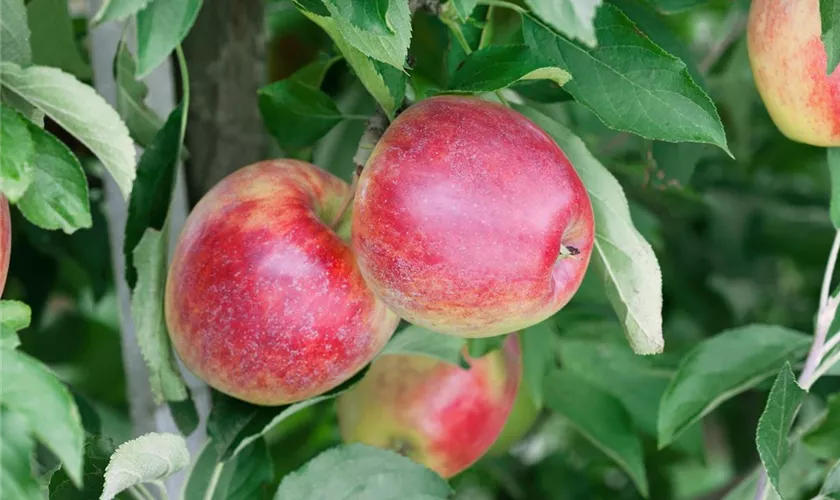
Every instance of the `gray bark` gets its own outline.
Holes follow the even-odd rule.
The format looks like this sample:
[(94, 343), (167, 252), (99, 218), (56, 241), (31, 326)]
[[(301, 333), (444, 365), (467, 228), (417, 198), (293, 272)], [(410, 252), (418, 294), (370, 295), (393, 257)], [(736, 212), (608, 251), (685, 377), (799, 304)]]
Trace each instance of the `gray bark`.
[(187, 130), (187, 143), (191, 156), (186, 174), (189, 199), (193, 204), (223, 177), (241, 167), (265, 158), (267, 140), (257, 104), (257, 91), (265, 82), (264, 46), (264, 4), (262, 0), (206, 1), (195, 24), (183, 45), (190, 72), (191, 102)]

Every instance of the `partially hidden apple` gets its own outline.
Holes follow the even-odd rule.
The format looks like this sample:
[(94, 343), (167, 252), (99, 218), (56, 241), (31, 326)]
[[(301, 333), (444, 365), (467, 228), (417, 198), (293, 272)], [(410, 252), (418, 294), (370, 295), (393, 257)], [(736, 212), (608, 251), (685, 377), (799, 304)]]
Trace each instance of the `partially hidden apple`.
[(524, 116), (502, 105), (470, 97), (442, 96), (423, 100), (407, 109), (393, 122), (375, 147), (361, 174), (354, 203), (352, 239), (361, 272), (373, 290), (397, 314), (411, 322), (437, 331), (464, 337), (486, 337), (511, 332), (542, 321), (563, 307), (578, 289), (590, 259), (593, 242), (593, 215), (587, 191), (564, 153), (544, 131)]
[(772, 119), (782, 133), (793, 140), (818, 146), (835, 147), (840, 146), (840, 67), (828, 72), (826, 52), (821, 37), (821, 28), (819, 0), (753, 0), (750, 9), (747, 31), (749, 57), (757, 88)]
[(10, 210), (8, 201), (4, 196), (0, 195), (0, 296), (2, 296), (7, 278), (10, 263), (11, 247), (11, 231)]
[(486, 456), (499, 456), (506, 453), (518, 442), (524, 437), (533, 426), (540, 412), (529, 391), (524, 385), (524, 380), (521, 380), (519, 388), (511, 411), (501, 433), (487, 452)]
[(358, 270), (348, 242), (349, 213), (342, 217), (335, 230), (331, 227), (351, 193), (348, 184), (313, 165), (296, 160), (274, 160), (246, 166), (225, 178), (202, 198), (188, 218), (179, 239), (167, 280), (165, 299), (166, 321), (173, 345), (186, 366), (213, 387), (229, 395), (255, 404), (280, 405), (313, 397), (339, 385), (361, 369), (382, 349), (400, 321), (368, 288)]
[(521, 377), (521, 355), (519, 343), (515, 335), (509, 335), (501, 349), (477, 359), (468, 359), (470, 366), (468, 370), (423, 355), (384, 355), (376, 359), (362, 381), (338, 398), (339, 427), (345, 442), (359, 442), (395, 451), (425, 465), (444, 477), (450, 477), (467, 468), (486, 453), (500, 435), (512, 409)]

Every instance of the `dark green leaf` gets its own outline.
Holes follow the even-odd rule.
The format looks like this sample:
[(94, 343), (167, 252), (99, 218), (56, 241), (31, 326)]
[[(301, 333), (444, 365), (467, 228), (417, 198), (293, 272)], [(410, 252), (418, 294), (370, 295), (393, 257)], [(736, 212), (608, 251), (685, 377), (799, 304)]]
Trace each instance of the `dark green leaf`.
[(245, 438), (257, 434), (271, 421), (274, 416), (283, 411), (286, 407), (269, 407), (253, 405), (226, 395), (214, 390), (212, 394), (212, 406), (207, 425), (207, 432), (221, 460), (226, 460), (230, 458), (237, 447)]
[(111, 457), (105, 473), (105, 482), (100, 500), (111, 500), (119, 493), (126, 489), (143, 483), (163, 480), (178, 471), (188, 466), (190, 462), (189, 452), (184, 438), (178, 435), (165, 433), (148, 433), (120, 445)]
[(169, 342), (164, 313), (164, 294), (166, 278), (167, 252), (168, 239), (162, 232), (148, 228), (133, 253), (137, 268), (137, 281), (131, 297), (131, 311), (135, 324), (137, 341), (149, 372), (151, 390), (157, 404), (165, 401), (184, 401), (188, 396), (186, 386), (179, 370)]
[(116, 21), (124, 19), (136, 13), (147, 6), (152, 0), (105, 0), (102, 4), (99, 10), (92, 19), (92, 23), (96, 24), (103, 23), (110, 21)]
[(202, 0), (170, 0), (168, 1), (153, 1), (142, 10), (138, 12), (136, 17), (137, 27), (138, 78), (144, 78), (167, 58), (174, 49), (182, 42), (195, 22), (202, 5)]
[(455, 72), (450, 83), (450, 90), (454, 90), (473, 93), (490, 92), (507, 87), (521, 80), (548, 79), (561, 86), (569, 80), (570, 76), (566, 71), (554, 65), (537, 52), (530, 48), (522, 45), (512, 45), (508, 46), (490, 46), (474, 52), (467, 57), (461, 67)]
[(30, 432), (25, 418), (18, 414), (0, 409), (0, 489), (7, 498), (18, 500), (43, 500), (40, 486), (33, 473), (31, 464), (35, 448), (35, 444), (31, 437)]
[(638, 28), (619, 10), (611, 5), (604, 5), (597, 12), (596, 27), (599, 44), (596, 49), (587, 49), (558, 36), (531, 18), (526, 17), (523, 26), (526, 43), (531, 47), (545, 54), (548, 59), (571, 74), (573, 78), (564, 87), (577, 100), (589, 108), (609, 127), (635, 133), (646, 138), (673, 141), (705, 142), (716, 145), (728, 152), (725, 133), (716, 109), (710, 98), (690, 77), (683, 62), (661, 49), (639, 32)]
[(828, 165), (831, 181), (831, 192), (830, 209), (829, 211), (832, 222), (836, 228), (840, 229), (840, 148), (827, 148), (828, 161)]
[(98, 499), (102, 491), (104, 483), (104, 473), (115, 447), (110, 439), (99, 436), (93, 436), (86, 439), (85, 444), (83, 486), (77, 489), (66, 475), (65, 471), (62, 467), (54, 474), (50, 482), (50, 489), (49, 500), (87, 500)]
[(525, 0), (525, 2), (537, 16), (553, 28), (569, 38), (577, 39), (593, 48), (598, 42), (594, 23), (597, 10), (602, 0)]
[(212, 486), (213, 477), (217, 467), (220, 467), (218, 450), (211, 439), (204, 446), (199, 453), (194, 459), (184, 482), (182, 500), (207, 500), (207, 490)]
[(182, 104), (175, 108), (170, 114), (165, 124), (155, 136), (152, 142), (141, 157), (137, 169), (137, 177), (130, 197), (123, 250), (126, 260), (126, 279), (130, 288), (135, 288), (136, 276), (134, 268), (133, 252), (148, 228), (161, 230), (166, 219), (174, 187), (177, 162), (179, 158), (184, 124), (184, 109)]
[(81, 228), (90, 227), (92, 223), (86, 178), (79, 161), (66, 145), (47, 132), (30, 123), (27, 126), (34, 143), (34, 153), (31, 158), (32, 172), (31, 183), (18, 203), (18, 207), (26, 218), (35, 225), (50, 230), (60, 229), (69, 234)]
[(764, 411), (759, 420), (756, 435), (756, 445), (761, 459), (771, 483), (777, 492), (781, 492), (779, 486), (780, 472), (788, 457), (788, 434), (796, 413), (806, 392), (798, 384), (789, 362), (785, 362), (771, 389)]
[(70, 393), (62, 383), (38, 361), (25, 354), (15, 350), (0, 350), (0, 380), (15, 382), (0, 384), (0, 404), (11, 413), (21, 416), (25, 424), (39, 441), (53, 452), (76, 485), (81, 485), (84, 433), (77, 408)]
[(674, 143), (659, 141), (653, 141), (652, 154), (657, 166), (664, 174), (662, 181), (665, 185), (676, 183), (676, 186), (682, 188), (688, 185), (701, 158), (707, 153), (710, 146), (694, 143)]
[(797, 361), (807, 352), (812, 338), (799, 332), (774, 325), (755, 324), (722, 332), (701, 342), (684, 357), (676, 374), (662, 398), (659, 410), (658, 437), (660, 449), (670, 443), (692, 424), (705, 416), (726, 400), (754, 386), (778, 371), (788, 361)]
[(429, 356), (451, 364), (458, 365), (467, 368), (463, 363), (462, 350), (466, 340), (461, 338), (442, 334), (414, 325), (410, 326), (395, 334), (388, 342), (379, 355), (420, 355)]
[(0, 39), (4, 40), (0, 48), (0, 60), (14, 63), (20, 65), (27, 65), (31, 63), (30, 34), (27, 22), (27, 13), (24, 0), (0, 0), (0, 9), (3, 13), (2, 21), (0, 21)]
[(467, 339), (467, 352), (471, 358), (477, 358), (482, 357), (491, 352), (496, 351), (501, 349), (508, 335), (498, 335), (500, 336)]
[(4, 146), (0, 151), (0, 191), (11, 203), (15, 203), (21, 198), (31, 182), (33, 173), (33, 167), (31, 162), (34, 150), (34, 143), (28, 128), (26, 119), (21, 116), (18, 112), (4, 104), (0, 104), (0, 143)]
[(411, 17), (407, 0), (367, 0), (361, 3), (349, 0), (322, 0), (334, 21), (338, 31), (346, 42), (370, 58), (386, 63), (398, 69), (402, 69), (406, 58), (411, 36)]
[(182, 401), (168, 401), (168, 406), (173, 419), (179, 431), (185, 436), (189, 436), (197, 429), (200, 422), (197, 408), (188, 386), (186, 386), (187, 397)]
[(652, 248), (634, 226), (622, 187), (607, 169), (596, 160), (580, 139), (562, 125), (531, 108), (523, 106), (514, 107), (545, 130), (557, 143), (574, 166), (589, 194), (595, 218), (595, 240), (592, 261), (605, 287), (607, 295), (623, 326), (628, 342), (635, 352), (641, 354), (659, 353), (665, 348), (662, 332), (662, 290), (661, 273), (658, 262)]
[(256, 439), (233, 458), (226, 462), (222, 471), (215, 485), (212, 497), (213, 500), (250, 500), (261, 497), (262, 492), (268, 484), (273, 481), (273, 471), (272, 464), (265, 441), (261, 439)]
[(550, 368), (555, 365), (554, 339), (555, 335), (554, 323), (551, 318), (528, 328), (519, 334), (522, 352), (523, 378), (524, 388), (529, 391), (532, 399), (537, 408), (542, 408), (544, 396), (543, 391), (543, 381)]
[(8, 328), (16, 332), (29, 326), (31, 321), (31, 311), (28, 305), (22, 302), (15, 300), (0, 300), (0, 325)]
[(259, 108), (265, 124), (269, 131), (281, 147), (287, 151), (299, 149), (312, 145), (343, 119), (342, 115), (330, 97), (319, 89), (291, 77), (259, 89)]
[(450, 0), (450, 2), (454, 7), (456, 14), (458, 18), (462, 23), (466, 21), (470, 16), (474, 10), (478, 0)]
[(832, 74), (840, 63), (840, 1), (836, 0), (820, 0), (820, 11), (822, 38), (827, 56), (827, 74)]
[(653, 3), (661, 10), (668, 13), (678, 12), (707, 2), (709, 0), (652, 0)]
[(66, 0), (32, 0), (27, 4), (28, 18), (28, 24), (31, 31), (30, 43), (32, 52), (32, 64), (56, 67), (72, 74), (81, 79), (89, 80), (92, 76), (91, 67), (83, 58), (80, 52)]
[(648, 497), (648, 484), (644, 466), (643, 453), (641, 442), (635, 434), (630, 416), (616, 399), (584, 381), (566, 370), (554, 370), (549, 373), (544, 382), (545, 406), (565, 417), (575, 428), (619, 465), (630, 477), (643, 497)]
[(809, 449), (813, 453), (823, 458), (830, 459), (840, 458), (840, 394), (834, 394), (828, 398), (827, 412), (824, 418), (817, 427), (809, 431), (803, 438), (803, 442)]
[(148, 148), (156, 135), (163, 125), (163, 120), (144, 103), (148, 92), (147, 86), (143, 82), (136, 80), (136, 64), (133, 56), (126, 47), (125, 43), (121, 42), (118, 47), (114, 62), (114, 74), (116, 82), (116, 109), (125, 122), (132, 137), (141, 147)]
[(37, 66), (22, 68), (14, 64), (2, 62), (0, 66), (0, 81), (4, 89), (40, 110), (90, 149), (112, 175), (124, 197), (128, 197), (135, 174), (135, 150), (127, 129), (117, 113), (93, 88), (80, 82), (74, 77), (56, 68)]
[(428, 500), (450, 498), (452, 491), (444, 480), (427, 468), (393, 452), (358, 444), (352, 444), (334, 448), (320, 454), (297, 471), (285, 476), (274, 496), (275, 500), (305, 499), (312, 500), (340, 500), (352, 498), (363, 498), (367, 500), (380, 500), (400, 498), (414, 498)]

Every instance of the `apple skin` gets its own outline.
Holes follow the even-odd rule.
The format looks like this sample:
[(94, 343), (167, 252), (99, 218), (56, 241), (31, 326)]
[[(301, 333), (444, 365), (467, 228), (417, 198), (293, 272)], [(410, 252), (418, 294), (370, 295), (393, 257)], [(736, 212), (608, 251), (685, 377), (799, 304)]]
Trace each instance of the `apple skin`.
[(522, 439), (531, 428), (539, 415), (540, 411), (521, 379), (513, 407), (501, 433), (486, 454), (488, 456), (500, 456), (506, 454), (512, 446)]
[(516, 335), (510, 335), (501, 350), (492, 352), (478, 359), (468, 359), (471, 368), (465, 369), (423, 355), (385, 355), (377, 359), (361, 382), (337, 399), (340, 431), (345, 443), (358, 442), (396, 451), (428, 467), (444, 477), (450, 477), (464, 470), (485, 454), (501, 433), (513, 406), (521, 375), (521, 351)]
[[(507, 333), (538, 323), (562, 308), (579, 288), (589, 261), (593, 242), (593, 216), (588, 194), (573, 167), (558, 146), (543, 130), (519, 113), (501, 105), (471, 97), (441, 96), (423, 100), (403, 112), (391, 125), (375, 147), (360, 176), (354, 204), (352, 240), (362, 274), (375, 293), (397, 314), (412, 323), (440, 332), (463, 337), (485, 337)], [(561, 242), (577, 253), (561, 258)]]
[(11, 230), (10, 209), (8, 201), (4, 196), (0, 195), (0, 296), (2, 296), (7, 278), (10, 263), (11, 247)]
[(165, 299), (166, 321), (175, 350), (188, 368), (217, 390), (254, 404), (269, 405), (285, 404), (313, 397), (339, 385), (363, 368), (378, 353), (393, 333), (399, 320), (367, 287), (356, 266), (349, 244), (339, 236), (349, 230), (349, 216), (344, 217), (337, 234), (322, 221), (333, 221), (350, 192), (348, 184), (310, 164), (293, 160), (274, 160), (246, 166), (225, 178), (202, 198), (188, 218), (179, 239), (168, 276)]
[(750, 63), (758, 90), (773, 121), (783, 134), (791, 139), (816, 146), (835, 147), (840, 146), (840, 68), (835, 68), (831, 74), (827, 75), (827, 57), (821, 38), (821, 26), (818, 0), (752, 0), (748, 19), (747, 36)]

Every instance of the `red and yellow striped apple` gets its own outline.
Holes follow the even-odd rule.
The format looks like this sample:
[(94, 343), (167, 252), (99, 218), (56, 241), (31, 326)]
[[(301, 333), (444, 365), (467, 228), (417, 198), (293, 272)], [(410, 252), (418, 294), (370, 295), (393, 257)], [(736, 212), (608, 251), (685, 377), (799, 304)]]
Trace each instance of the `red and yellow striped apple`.
[(521, 356), (519, 343), (515, 335), (509, 335), (502, 348), (477, 359), (469, 359), (470, 367), (465, 369), (423, 355), (384, 355), (376, 359), (361, 382), (338, 398), (338, 410), (341, 435), (346, 442), (359, 442), (396, 451), (428, 467), (444, 477), (450, 477), (465, 469), (485, 454), (501, 433), (513, 406), (521, 376)]
[(423, 100), (406, 110), (392, 123), (374, 149), (359, 178), (352, 223), (352, 240), (361, 272), (373, 290), (393, 311), (410, 322), (444, 333), (466, 337), (485, 337), (511, 332), (542, 321), (563, 307), (578, 289), (589, 261), (593, 242), (593, 216), (588, 195), (578, 175), (559, 147), (543, 130), (522, 115), (502, 105), (469, 97), (443, 96)]
[(831, 72), (827, 71), (827, 58), (821, 35), (819, 0), (753, 0), (750, 9), (747, 31), (749, 57), (758, 90), (771, 117), (782, 133), (793, 140), (818, 146), (835, 147), (840, 146), (840, 68), (834, 67)]
[(11, 249), (11, 231), (10, 210), (8, 201), (4, 196), (0, 195), (0, 296), (2, 296), (9, 269)]
[(347, 238), (349, 214), (341, 219), (336, 230), (329, 226), (351, 193), (348, 184), (308, 163), (292, 160), (275, 160), (250, 165), (226, 177), (203, 197), (190, 215), (179, 239), (167, 281), (165, 301), (166, 321), (174, 347), (187, 367), (211, 386), (234, 397), (257, 404), (276, 405), (302, 400), (322, 393), (342, 383), (366, 365), (378, 353), (395, 330), (399, 318), (370, 292), (357, 268)]

